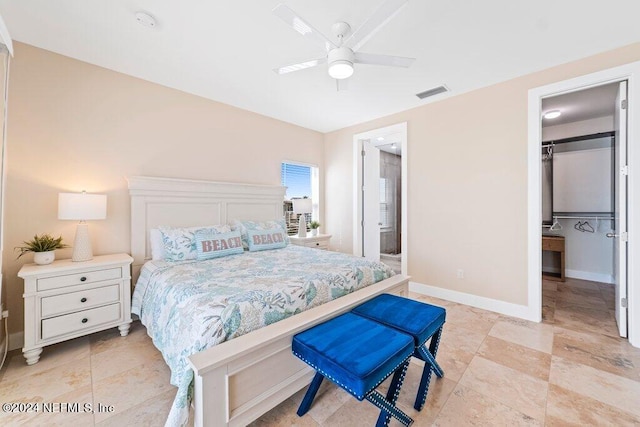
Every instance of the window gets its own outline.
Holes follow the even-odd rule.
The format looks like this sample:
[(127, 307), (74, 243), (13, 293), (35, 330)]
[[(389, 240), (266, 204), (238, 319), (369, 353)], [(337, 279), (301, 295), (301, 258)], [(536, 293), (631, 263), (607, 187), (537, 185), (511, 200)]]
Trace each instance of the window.
[(281, 184), (287, 188), (283, 209), (288, 233), (289, 235), (296, 234), (298, 230), (298, 215), (293, 213), (293, 206), (292, 199), (309, 197), (312, 201), (312, 213), (306, 214), (306, 220), (308, 225), (311, 220), (317, 220), (319, 216), (319, 176), (318, 168), (312, 165), (289, 162), (283, 162), (281, 166)]

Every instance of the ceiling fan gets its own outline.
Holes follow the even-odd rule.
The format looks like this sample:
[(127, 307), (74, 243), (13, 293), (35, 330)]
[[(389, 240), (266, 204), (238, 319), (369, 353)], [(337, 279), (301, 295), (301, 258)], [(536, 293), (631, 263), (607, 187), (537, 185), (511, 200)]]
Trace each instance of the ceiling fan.
[(319, 58), (274, 69), (277, 74), (284, 74), (317, 66), (326, 63), (328, 64), (328, 74), (338, 81), (349, 78), (353, 74), (355, 63), (391, 66), (409, 68), (415, 60), (414, 58), (365, 53), (357, 51), (385, 25), (407, 4), (408, 0), (387, 0), (367, 19), (363, 25), (353, 33), (349, 24), (345, 22), (336, 22), (332, 27), (332, 31), (336, 37), (336, 43), (332, 41), (300, 17), (292, 9), (281, 3), (273, 9), (273, 13), (300, 34), (326, 51), (326, 56)]

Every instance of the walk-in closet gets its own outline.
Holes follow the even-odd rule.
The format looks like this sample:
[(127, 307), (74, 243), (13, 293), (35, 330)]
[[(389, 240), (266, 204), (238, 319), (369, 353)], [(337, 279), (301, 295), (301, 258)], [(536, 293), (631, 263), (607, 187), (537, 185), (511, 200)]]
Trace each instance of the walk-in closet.
[(583, 327), (590, 330), (596, 327), (602, 328), (603, 333), (618, 337), (615, 319), (615, 249), (614, 242), (615, 182), (614, 178), (615, 156), (615, 105), (619, 87), (615, 83), (555, 97), (543, 100), (541, 156), (543, 232), (542, 236), (543, 320), (554, 323)]

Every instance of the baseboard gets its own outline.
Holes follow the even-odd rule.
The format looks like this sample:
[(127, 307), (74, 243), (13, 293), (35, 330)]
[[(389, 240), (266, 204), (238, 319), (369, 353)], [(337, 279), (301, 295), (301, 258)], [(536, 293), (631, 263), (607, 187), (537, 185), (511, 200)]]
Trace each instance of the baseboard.
[(615, 284), (614, 279), (612, 275), (607, 274), (588, 272), (568, 269), (564, 271), (566, 277), (597, 282), (612, 284)]
[(24, 331), (19, 331), (21, 332), (17, 332), (9, 334), (9, 351), (17, 349), (22, 348), (24, 344)]
[(454, 302), (463, 304), (482, 309), (491, 311), (510, 316), (537, 322), (538, 320), (529, 307), (530, 306), (516, 304), (494, 299), (479, 296), (437, 287), (414, 282), (410, 282), (409, 287), (410, 291)]

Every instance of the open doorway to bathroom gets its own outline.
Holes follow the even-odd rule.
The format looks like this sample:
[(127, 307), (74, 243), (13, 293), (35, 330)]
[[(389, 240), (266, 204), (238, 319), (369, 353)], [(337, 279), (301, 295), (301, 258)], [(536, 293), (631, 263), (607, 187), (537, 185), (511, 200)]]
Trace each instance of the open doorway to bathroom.
[(400, 274), (407, 274), (407, 244), (406, 240), (407, 214), (407, 126), (405, 122), (354, 135), (354, 207), (354, 231), (353, 240), (354, 254), (385, 263)]
[(380, 150), (380, 245), (380, 260), (392, 268), (397, 273), (401, 273), (402, 223), (401, 207), (402, 203), (401, 195), (402, 175), (402, 154), (399, 134), (385, 136), (376, 141), (378, 144), (374, 146)]

